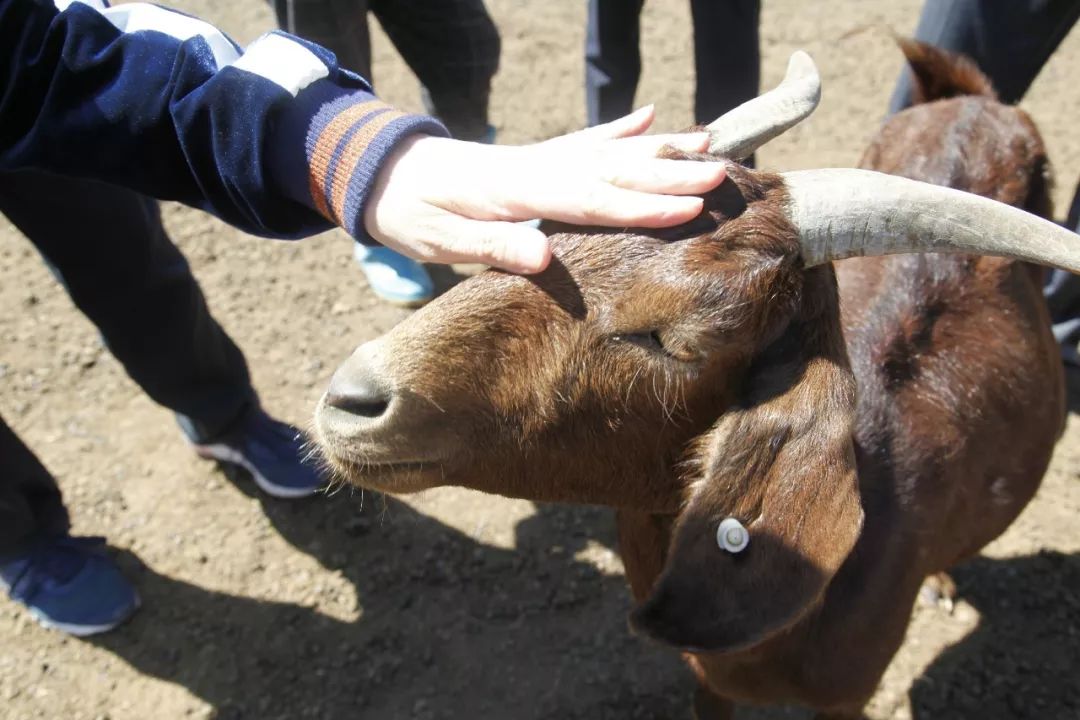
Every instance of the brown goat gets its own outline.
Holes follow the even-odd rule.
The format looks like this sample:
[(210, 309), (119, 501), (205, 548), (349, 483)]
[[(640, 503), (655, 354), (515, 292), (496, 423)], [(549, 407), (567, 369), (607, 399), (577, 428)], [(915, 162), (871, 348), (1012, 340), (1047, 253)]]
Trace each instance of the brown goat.
[[(857, 718), (901, 641), (922, 580), (972, 555), (1004, 530), (1035, 493), (1063, 424), (1063, 374), (1041, 296), (1039, 268), (1016, 261), (966, 255), (906, 255), (810, 265), (789, 209), (797, 201), (784, 177), (729, 164), (729, 180), (706, 198), (706, 213), (687, 226), (668, 231), (601, 232), (567, 228), (552, 237), (556, 259), (542, 275), (524, 278), (491, 271), (469, 279), (376, 341), (360, 347), (338, 371), (315, 419), (325, 454), (342, 475), (362, 485), (396, 493), (449, 484), (535, 500), (603, 504), (616, 508), (621, 552), (637, 606), (630, 623), (641, 633), (682, 650), (700, 685), (694, 706), (700, 718), (730, 718), (734, 702), (804, 704), (826, 717)], [(928, 101), (890, 119), (865, 155), (863, 166), (969, 191), (1042, 214), (1048, 213), (1045, 153), (1038, 133), (1023, 111), (996, 103), (986, 81), (972, 66), (932, 48), (905, 43)], [(751, 536), (744, 552), (718, 549), (717, 524), (728, 516), (740, 520)]]

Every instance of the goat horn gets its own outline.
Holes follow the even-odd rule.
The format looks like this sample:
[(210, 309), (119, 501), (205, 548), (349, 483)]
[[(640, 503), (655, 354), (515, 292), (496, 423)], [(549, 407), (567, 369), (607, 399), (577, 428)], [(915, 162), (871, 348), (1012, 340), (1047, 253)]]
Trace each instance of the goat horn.
[(970, 193), (872, 171), (853, 169), (825, 169), (782, 173), (790, 198), (789, 217), (798, 230), (806, 267), (854, 256), (932, 252), (1003, 256), (1080, 273), (1080, 236), (1054, 223), (1014, 207)]
[(821, 83), (817, 68), (809, 55), (802, 51), (796, 51), (790, 58), (786, 74), (782, 82), (776, 88), (729, 111), (708, 126), (711, 137), (709, 153), (737, 160), (745, 159), (763, 145), (781, 134), (811, 114), (816, 108), (820, 99)]

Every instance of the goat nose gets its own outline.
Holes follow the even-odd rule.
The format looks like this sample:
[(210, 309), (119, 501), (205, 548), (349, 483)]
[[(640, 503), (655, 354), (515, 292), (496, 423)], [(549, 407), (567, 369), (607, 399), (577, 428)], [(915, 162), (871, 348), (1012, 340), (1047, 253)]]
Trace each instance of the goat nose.
[(361, 417), (373, 419), (380, 417), (387, 411), (392, 395), (379, 383), (364, 373), (353, 372), (344, 372), (344, 367), (334, 374), (324, 400), (328, 405)]

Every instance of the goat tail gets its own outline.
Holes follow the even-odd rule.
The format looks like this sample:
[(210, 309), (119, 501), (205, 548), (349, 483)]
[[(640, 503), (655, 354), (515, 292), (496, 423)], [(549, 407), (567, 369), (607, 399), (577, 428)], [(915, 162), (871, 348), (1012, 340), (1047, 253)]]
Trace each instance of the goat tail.
[(955, 53), (909, 38), (897, 37), (897, 41), (914, 75), (912, 102), (916, 104), (960, 96), (983, 96), (997, 100), (997, 95), (990, 80), (968, 56)]

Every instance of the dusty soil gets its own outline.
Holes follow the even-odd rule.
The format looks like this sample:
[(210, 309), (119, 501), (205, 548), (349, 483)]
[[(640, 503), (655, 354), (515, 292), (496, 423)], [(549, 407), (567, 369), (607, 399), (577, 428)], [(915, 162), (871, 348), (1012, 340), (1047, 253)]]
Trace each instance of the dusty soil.
[[(628, 636), (623, 619), (629, 606), (608, 514), (598, 509), (543, 506), (445, 489), (400, 501), (347, 491), (296, 504), (260, 497), (250, 482), (193, 457), (166, 412), (146, 399), (99, 344), (93, 328), (76, 313), (26, 240), (0, 219), (0, 411), (61, 479), (79, 533), (106, 535), (146, 601), (138, 618), (117, 633), (86, 643), (41, 630), (12, 603), (0, 599), (0, 718), (522, 718), (684, 718), (691, 681), (674, 655)], [(962, 598), (952, 615), (939, 608), (918, 608), (907, 640), (869, 708), (870, 718), (1080, 718), (1080, 417), (1073, 414), (1042, 491), (1010, 531), (955, 574)], [(349, 242), (337, 233), (290, 245), (251, 238), (188, 208), (166, 206), (167, 227), (191, 261), (216, 314), (245, 350), (267, 407), (303, 425), (335, 365), (355, 344), (380, 334), (405, 315), (374, 300), (349, 257)], [(790, 51), (804, 47), (816, 57), (824, 75), (825, 99), (814, 118), (761, 152), (763, 166), (780, 169), (852, 165), (881, 116), (900, 61), (885, 29), (913, 29), (919, 0), (770, 0), (763, 16), (764, 83), (777, 81)], [(503, 142), (532, 141), (581, 126), (583, 3), (490, 0), (504, 39), (503, 69), (497, 79), (492, 110)], [(658, 102), (661, 128), (676, 129), (690, 122), (692, 78), (688, 8), (676, 1), (649, 3), (645, 23), (645, 75), (639, 99)], [(1080, 98), (1071, 69), (1080, 61), (1080, 36), (1072, 36), (1047, 68), (1026, 104), (1045, 133), (1060, 178), (1056, 198), (1064, 209), (1080, 171), (1080, 138), (1074, 133)], [(260, 0), (175, 2), (248, 41), (270, 27), (271, 16)], [(375, 75), (385, 98), (418, 109), (416, 84), (379, 33)], [(796, 717), (797, 711), (743, 711), (742, 718)]]

